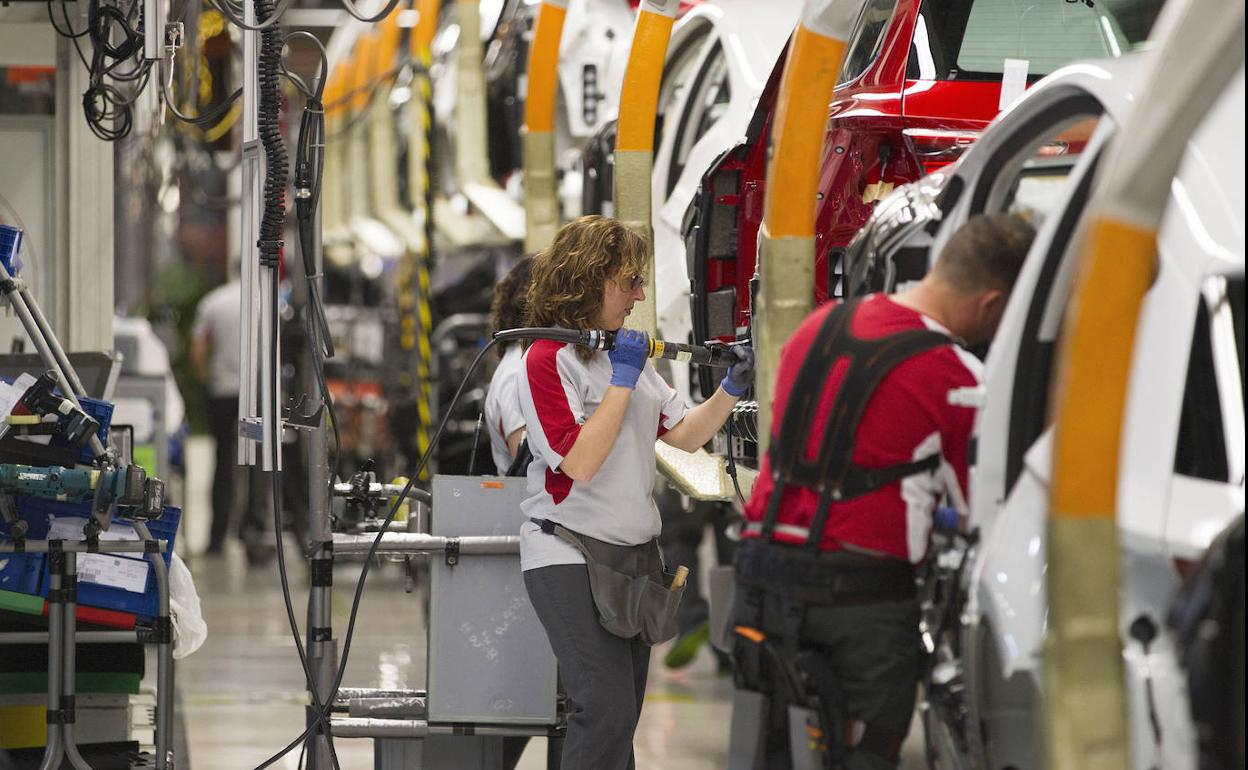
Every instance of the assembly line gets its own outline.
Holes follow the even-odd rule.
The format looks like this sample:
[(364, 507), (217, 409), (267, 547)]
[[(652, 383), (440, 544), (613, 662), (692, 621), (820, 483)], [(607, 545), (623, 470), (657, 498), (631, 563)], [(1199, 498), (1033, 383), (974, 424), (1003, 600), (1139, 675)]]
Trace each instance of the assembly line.
[(0, 770), (250, 768), (488, 770), (682, 768), (745, 770), (1232, 770), (1244, 767), (1244, 6), (1218, 0), (17, 0), (0, 8), (0, 332), (9, 332), (0, 380)]

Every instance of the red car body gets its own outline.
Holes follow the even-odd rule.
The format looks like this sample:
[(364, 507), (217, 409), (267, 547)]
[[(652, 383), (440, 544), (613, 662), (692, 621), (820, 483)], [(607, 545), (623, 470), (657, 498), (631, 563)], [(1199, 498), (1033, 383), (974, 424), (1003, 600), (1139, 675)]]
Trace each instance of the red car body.
[[(829, 107), (828, 128), (824, 143), (817, 208), (816, 275), (815, 301), (820, 304), (838, 293), (839, 255), (873, 210), (877, 183), (905, 184), (955, 160), (997, 113), (1002, 88), (1000, 80), (917, 80), (909, 71), (916, 25), (922, 5), (920, 0), (898, 0), (874, 55), (859, 75), (838, 86)], [(708, 171), (686, 221), (695, 339), (732, 339), (749, 328), (751, 282), (756, 266), (758, 233), (763, 217), (768, 134), (786, 56), (782, 54), (762, 95), (745, 141), (728, 152)]]

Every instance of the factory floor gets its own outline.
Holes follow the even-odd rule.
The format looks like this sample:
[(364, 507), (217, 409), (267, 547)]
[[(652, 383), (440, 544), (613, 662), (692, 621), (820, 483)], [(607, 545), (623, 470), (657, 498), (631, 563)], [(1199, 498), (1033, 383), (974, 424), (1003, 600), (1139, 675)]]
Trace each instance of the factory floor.
[[(243, 770), (256, 767), (302, 731), (306, 698), (304, 679), (289, 631), (275, 561), (250, 567), (240, 545), (232, 542), (221, 557), (188, 556), (210, 633), (202, 648), (177, 664), (176, 674), (189, 757), (178, 758), (178, 770)], [(705, 648), (688, 668), (672, 671), (662, 665), (665, 647), (657, 647), (653, 656), (648, 689), (635, 743), (638, 768), (723, 769), (727, 763), (732, 691), (731, 677), (718, 673), (714, 657)], [(361, 607), (344, 686), (418, 690), (425, 685), (425, 654), (423, 616), (415, 594), (404, 594), (402, 574), (393, 564), (371, 570)], [(187, 549), (194, 553), (207, 519), (206, 483), (193, 472), (187, 483), (187, 513), (203, 517), (187, 523)], [(359, 564), (344, 564), (336, 568), (334, 579), (334, 628), (337, 636), (343, 634)], [(335, 743), (343, 770), (367, 770), (374, 766), (371, 740), (341, 739)], [(303, 624), (307, 581), (304, 565), (292, 543), (287, 550), (296, 615)], [(904, 751), (903, 769), (922, 769), (921, 730), (916, 722)], [(518, 766), (523, 770), (545, 769), (545, 739), (534, 739)], [(299, 766), (297, 749), (272, 767), (293, 770)], [(187, 463), (211, 473), (211, 459), (205, 464)]]

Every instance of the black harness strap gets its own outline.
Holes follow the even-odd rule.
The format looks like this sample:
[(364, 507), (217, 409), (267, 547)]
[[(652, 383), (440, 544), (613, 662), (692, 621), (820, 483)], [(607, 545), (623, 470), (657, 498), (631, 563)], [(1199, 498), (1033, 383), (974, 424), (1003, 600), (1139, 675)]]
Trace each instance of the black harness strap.
[[(859, 424), (872, 396), (885, 377), (901, 363), (921, 353), (955, 342), (948, 335), (928, 330), (906, 331), (876, 339), (861, 339), (851, 334), (852, 320), (861, 300), (855, 297), (829, 312), (795, 379), (778, 436), (771, 449), (774, 486), (763, 524), (761, 537), (770, 541), (779, 513), (780, 500), (787, 485), (794, 484), (816, 490), (820, 500), (808, 531), (807, 548), (818, 552), (832, 503), (862, 496), (920, 472), (933, 470), (939, 466), (939, 453), (919, 460), (877, 468), (865, 468), (854, 463), (852, 459)], [(834, 399), (816, 459), (805, 461), (804, 453), (810, 439), (813, 417), (829, 374), (841, 359), (848, 359), (848, 366)]]

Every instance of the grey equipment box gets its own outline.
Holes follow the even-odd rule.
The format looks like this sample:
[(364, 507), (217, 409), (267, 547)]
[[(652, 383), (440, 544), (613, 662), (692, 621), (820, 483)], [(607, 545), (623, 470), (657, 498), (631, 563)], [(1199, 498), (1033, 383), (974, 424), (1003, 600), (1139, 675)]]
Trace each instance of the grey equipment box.
[[(427, 682), (429, 723), (466, 723), (552, 725), (556, 720), (556, 663), (546, 635), (530, 603), (520, 569), (519, 554), (498, 555), (460, 555), (453, 566), (440, 554), (430, 557), (431, 583)], [(482, 535), (517, 535), (524, 518), (519, 506), (525, 497), (525, 478), (438, 475), (433, 479), (431, 535), (447, 537)]]

